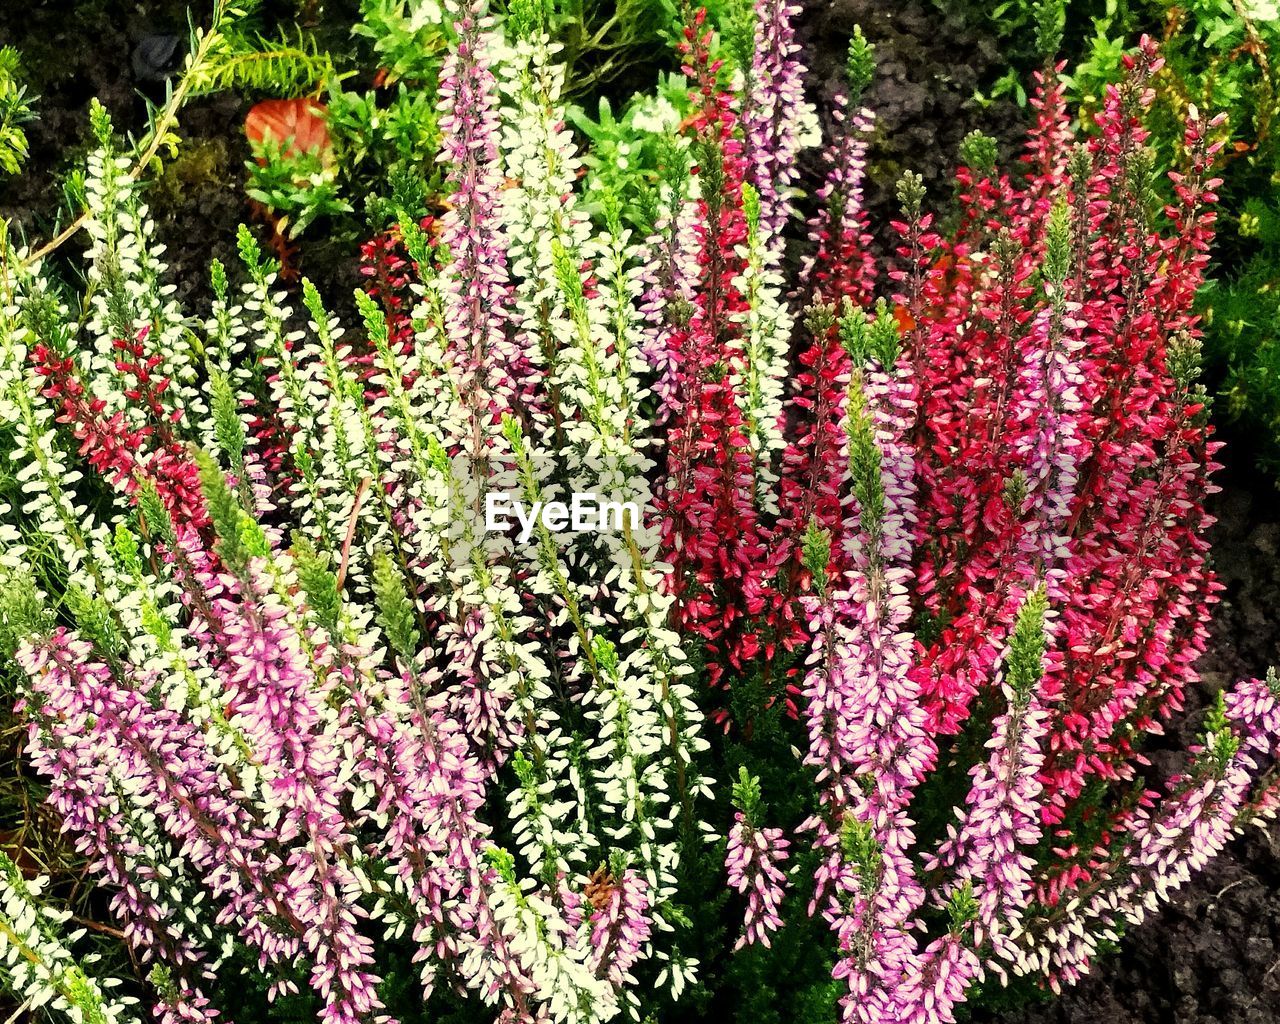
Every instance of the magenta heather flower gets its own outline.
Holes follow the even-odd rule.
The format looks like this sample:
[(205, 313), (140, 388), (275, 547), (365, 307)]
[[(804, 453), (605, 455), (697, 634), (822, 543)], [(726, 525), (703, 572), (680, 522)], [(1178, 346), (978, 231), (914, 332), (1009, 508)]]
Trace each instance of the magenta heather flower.
[(495, 416), (534, 398), (525, 354), (508, 339), (511, 293), (500, 204), (503, 176), (498, 144), (500, 131), (498, 86), (490, 67), (493, 38), (484, 0), (451, 0), (446, 6), (458, 38), (442, 69), (439, 83), (442, 145), (441, 157), (454, 190), (450, 197), (451, 208), (442, 219), (440, 241), (450, 256), (443, 273), (446, 284), (444, 325), (464, 379), (462, 384), (468, 403)]
[(758, 942), (766, 947), (770, 945), (769, 933), (778, 930), (783, 924), (777, 912), (786, 888), (786, 875), (779, 865), (787, 859), (789, 844), (780, 828), (755, 828), (747, 820), (743, 812), (735, 812), (735, 823), (729, 834), (726, 855), (726, 867), (730, 886), (748, 898), (744, 922), (744, 934), (738, 939), (737, 947)]
[[(119, 799), (119, 784), (106, 767), (115, 763), (113, 747), (87, 728), (77, 732), (64, 731), (68, 719), (62, 697), (47, 698), (37, 687), (22, 701), (29, 720), (29, 743), (33, 764), (50, 782), (50, 803), (74, 837), (76, 848), (117, 890), (111, 902), (123, 925), (124, 936), (143, 962), (157, 965), (167, 972), (169, 984), (155, 1008), (163, 1024), (216, 1020), (218, 1016), (201, 989), (213, 976), (198, 935), (193, 935), (183, 909), (194, 905), (194, 886), (181, 861), (150, 822)], [(21, 666), (55, 688), (75, 680), (91, 686), (106, 678), (106, 667), (92, 663), (88, 645), (65, 634), (56, 634), (44, 648), (30, 647), (18, 652)]]
[[(1084, 446), (1083, 377), (1075, 358), (1081, 347), (1078, 334), (1081, 323), (1067, 319), (1068, 305), (1061, 299), (1061, 309), (1043, 311), (1032, 326), (1020, 374), (1021, 387), (1013, 414), (1014, 422), (1029, 428), (1013, 445), (1021, 464), (1026, 467), (1019, 484), (1023, 491), (1021, 513), (1031, 519), (1032, 527), (1021, 534), (1019, 558), (1023, 566), (1024, 586), (1043, 576), (1051, 602), (1060, 602), (1065, 596), (1066, 563), (1071, 551), (1071, 539), (1067, 531), (1079, 479), (1079, 459)], [(1054, 297), (1061, 295), (1060, 285)]]
[(1260, 751), (1267, 750), (1273, 757), (1277, 746), (1277, 696), (1280, 686), (1273, 673), (1266, 681), (1247, 679), (1219, 697), (1217, 705), (1210, 709), (1202, 742), (1192, 748), (1194, 758), (1186, 773), (1171, 780), (1167, 796), (1139, 808), (1127, 826), (1125, 843), (1072, 894), (1044, 917), (1032, 920), (1016, 939), (1021, 954), (1015, 968), (1018, 973), (1044, 973), (1055, 991), (1086, 974), (1102, 940), (1115, 941), (1120, 926), (1137, 924), (1217, 854), (1245, 823), (1258, 814), (1269, 800), (1265, 791), (1256, 797), (1262, 804), (1250, 802)]
[[(821, 811), (809, 824), (823, 857), (816, 875), (814, 906), (822, 908), (838, 938), (839, 959), (832, 975), (847, 984), (846, 1020), (887, 1020), (899, 980), (912, 972), (918, 953), (911, 920), (926, 898), (908, 853), (915, 840), (906, 810), (917, 786), (932, 766), (936, 751), (924, 727), (925, 717), (911, 673), (914, 642), (908, 628), (910, 608), (906, 586), (913, 547), (915, 462), (906, 432), (914, 414), (915, 390), (907, 364), (898, 361), (897, 326), (884, 309), (871, 325), (860, 312), (850, 313), (841, 327), (854, 359), (846, 414), (849, 512), (844, 540), (846, 588), (810, 601), (816, 638), (806, 691), (811, 697), (809, 717), (811, 745), (806, 761), (819, 769)], [(810, 568), (823, 577), (828, 558), (823, 550)]]
[[(699, 206), (687, 195), (688, 177), (686, 168), (677, 167), (677, 172), (661, 183), (659, 199), (662, 205), (652, 234), (646, 240), (645, 250), (650, 254), (640, 273), (644, 287), (639, 308), (645, 325), (638, 351), (653, 374), (652, 391), (658, 403), (654, 422), (661, 425), (680, 412), (682, 398), (678, 370), (679, 362), (672, 335), (687, 328), (688, 311), (693, 309), (700, 272), (698, 256), (699, 240), (694, 227)], [(687, 156), (676, 150), (670, 158), (674, 161)]]
[(837, 304), (846, 297), (861, 305), (871, 300), (876, 268), (870, 253), (869, 219), (863, 203), (863, 184), (866, 168), (866, 144), (874, 125), (874, 113), (856, 105), (872, 74), (873, 49), (857, 30), (851, 42), (845, 80), (832, 102), (833, 133), (822, 150), (823, 180), (816, 193), (818, 205), (807, 226), (813, 253), (805, 258), (800, 274), (802, 286), (824, 301)]
[(870, 1024), (955, 1024), (954, 1007), (964, 1000), (967, 990), (983, 974), (978, 956), (958, 931), (954, 929), (930, 943), (911, 973), (904, 978), (898, 992), (899, 1004), (886, 1014), (861, 1018)]
[[(154, 704), (147, 698), (155, 683), (145, 675), (130, 681), (138, 688), (126, 688), (105, 665), (92, 661), (90, 645), (62, 631), (20, 652), (20, 663), (32, 681), (29, 702), (41, 715), (28, 730), (34, 756), (74, 810), (77, 779), (99, 775), (144, 801), (142, 814), (165, 832), (221, 903), (217, 923), (239, 922), (239, 935), (258, 950), (260, 965), (292, 961), (305, 954), (312, 959), (312, 981), (325, 1002), (324, 1018), (337, 1024), (381, 1018), (376, 977), (362, 969), (371, 962), (371, 942), (356, 930), (356, 921), (365, 914), (346, 901), (353, 895), (336, 868), (325, 867), (323, 842), (314, 839), (311, 847), (295, 846), (282, 858), (277, 839), (265, 837), (253, 814), (236, 799), (242, 790), (197, 729), (175, 712)], [(80, 748), (48, 746), (43, 724), (61, 736), (80, 734), (86, 742)]]

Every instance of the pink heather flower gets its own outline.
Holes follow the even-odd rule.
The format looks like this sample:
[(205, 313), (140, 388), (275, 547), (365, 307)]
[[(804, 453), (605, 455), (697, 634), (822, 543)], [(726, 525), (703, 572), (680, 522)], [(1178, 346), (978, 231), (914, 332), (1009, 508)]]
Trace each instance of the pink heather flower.
[(508, 339), (511, 293), (501, 212), (502, 164), (498, 150), (500, 101), (495, 77), (489, 67), (492, 20), (484, 16), (485, 0), (451, 0), (445, 5), (458, 38), (443, 67), (439, 83), (442, 147), (441, 160), (448, 169), (448, 181), (454, 187), (449, 210), (441, 220), (440, 242), (451, 258), (443, 273), (447, 284), (444, 326), (463, 378), (460, 383), (471, 406), (485, 414), (495, 417), (535, 398), (532, 372), (524, 353)]
[(817, 192), (818, 208), (808, 222), (808, 236), (815, 253), (806, 259), (801, 270), (801, 284), (824, 301), (836, 303), (847, 297), (859, 306), (871, 300), (875, 278), (875, 264), (870, 252), (872, 239), (864, 203), (863, 184), (866, 168), (866, 141), (874, 127), (874, 114), (865, 108), (853, 109), (844, 93), (835, 98), (832, 113), (835, 135), (823, 151), (824, 179)]
[(850, 400), (848, 462), (851, 470), (849, 526), (844, 537), (847, 588), (832, 595), (830, 611), (815, 597), (813, 665), (807, 683), (811, 745), (807, 761), (819, 768), (822, 811), (808, 826), (816, 831), (815, 844), (825, 857), (817, 870), (814, 905), (821, 906), (838, 938), (839, 959), (832, 976), (847, 983), (846, 1020), (886, 1019), (898, 980), (914, 971), (917, 955), (911, 921), (925, 897), (907, 852), (915, 840), (905, 808), (936, 756), (911, 672), (914, 640), (907, 630), (911, 610), (905, 585), (910, 575), (914, 510), (914, 457), (905, 432), (914, 415), (914, 385), (905, 363), (894, 368), (857, 370)]
[(630, 973), (632, 967), (639, 961), (651, 935), (652, 919), (648, 884), (640, 873), (627, 869), (592, 900), (594, 908), (590, 916), (589, 965), (596, 975), (607, 980), (618, 989), (635, 982)]
[(698, 208), (696, 202), (672, 191), (667, 197), (652, 234), (646, 241), (645, 250), (651, 255), (640, 273), (644, 286), (640, 309), (645, 324), (639, 353), (654, 375), (651, 387), (657, 402), (654, 423), (663, 424), (680, 412), (682, 398), (679, 384), (677, 353), (673, 346), (673, 333), (687, 328), (685, 311), (693, 309), (700, 273), (698, 236), (694, 229)]
[(1264, 680), (1246, 679), (1236, 684), (1224, 697), (1225, 712), (1229, 720), (1237, 725), (1242, 745), (1246, 753), (1250, 753), (1266, 758), (1275, 756), (1280, 736), (1280, 680), (1274, 671)]
[(897, 994), (897, 1004), (888, 1015), (854, 1017), (871, 1024), (955, 1024), (953, 1008), (964, 1000), (968, 988), (982, 977), (982, 968), (978, 957), (962, 936), (952, 931), (933, 941), (925, 951), (913, 973), (904, 978)]
[(782, 923), (778, 910), (786, 888), (786, 875), (779, 865), (787, 859), (789, 844), (780, 828), (757, 828), (752, 826), (742, 811), (736, 811), (734, 825), (729, 834), (726, 852), (726, 867), (730, 886), (747, 897), (743, 936), (738, 939), (735, 948), (754, 943), (770, 946), (769, 932), (780, 930)]
[(801, 147), (800, 132), (807, 111), (803, 94), (804, 67), (794, 57), (799, 51), (791, 20), (801, 9), (785, 0), (755, 0), (753, 22), (754, 32), (751, 65), (746, 71), (747, 87), (742, 99), (741, 126), (748, 177), (760, 196), (760, 224), (770, 250), (779, 254), (785, 241), (781, 231), (792, 212), (791, 194), (798, 171), (795, 160)]
[(501, 998), (511, 1007), (526, 1007), (534, 987), (526, 957), (515, 951), (497, 918), (490, 898), (497, 876), (485, 853), (491, 844), (489, 827), (478, 818), (486, 800), (490, 769), (478, 760), (463, 724), (448, 712), (448, 697), (438, 692), (435, 672), (382, 674), (378, 683), (356, 677), (368, 652), (350, 648), (339, 660), (343, 683), (357, 709), (357, 772), (371, 785), (375, 799), (359, 816), (379, 838), (373, 846), (404, 883), (418, 915), (413, 931), (425, 994), (431, 995), (440, 965), (491, 1001)]
[[(923, 898), (903, 842), (911, 841), (906, 816), (899, 814), (881, 830), (888, 840), (881, 846), (872, 837), (867, 849), (876, 851), (856, 867), (844, 864), (833, 886), (835, 897), (825, 915), (837, 937), (837, 960), (831, 975), (847, 987), (840, 999), (843, 1021), (868, 1023), (894, 1020), (901, 984), (920, 970), (918, 940), (908, 927)], [(869, 826), (864, 836), (873, 837), (873, 831)]]
[(439, 637), (449, 657), (444, 684), (447, 715), (451, 721), (458, 723), (480, 763), (489, 775), (506, 761), (522, 730), (522, 723), (510, 713), (510, 694), (500, 692), (486, 681), (482, 651), (476, 639), (485, 628), (484, 614), (478, 609), (469, 609), (460, 623), (446, 622), (441, 625)]
[(1013, 422), (1027, 430), (1013, 445), (1019, 465), (1025, 467), (1026, 494), (1021, 511), (1033, 524), (1021, 534), (1019, 555), (1026, 560), (1027, 580), (1043, 577), (1051, 604), (1064, 600), (1065, 563), (1070, 555), (1071, 539), (1066, 532), (1079, 480), (1079, 458), (1085, 446), (1083, 415), (1083, 374), (1078, 364), (1080, 321), (1066, 319), (1068, 309), (1064, 301), (1062, 313), (1044, 309), (1032, 325), (1022, 365)]
[(188, 934), (180, 911), (192, 901), (191, 881), (173, 851), (149, 846), (141, 822), (130, 821), (110, 773), (102, 767), (114, 763), (114, 748), (91, 729), (65, 730), (66, 723), (80, 725), (79, 718), (66, 716), (64, 695), (47, 698), (43, 687), (58, 687), (74, 680), (93, 686), (106, 679), (106, 667), (92, 663), (89, 645), (58, 632), (43, 646), (20, 649), (17, 663), (34, 678), (31, 691), (17, 705), (28, 718), (29, 752), (33, 766), (49, 783), (49, 803), (74, 839), (76, 848), (113, 887), (112, 908), (121, 921), (126, 939), (143, 962), (163, 966), (169, 973), (168, 997), (157, 1002), (156, 1014), (164, 1024), (215, 1020), (218, 1016), (199, 986), (213, 979), (200, 946)]
[(1113, 936), (1119, 924), (1136, 925), (1220, 851), (1240, 827), (1263, 808), (1248, 799), (1258, 765), (1255, 756), (1260, 748), (1276, 748), (1276, 734), (1261, 738), (1277, 725), (1275, 683), (1247, 679), (1223, 697), (1218, 708), (1211, 711), (1204, 745), (1191, 748), (1195, 758), (1187, 774), (1171, 781), (1169, 794), (1153, 806), (1140, 807), (1128, 825), (1126, 841), (1068, 900), (1034, 923), (1021, 938), (1020, 974), (1034, 969), (1046, 974), (1054, 991), (1077, 980), (1088, 970), (1100, 938)]
[(994, 720), (987, 745), (991, 756), (971, 769), (972, 785), (959, 813), (959, 824), (948, 826), (947, 838), (925, 867), (930, 872), (949, 870), (946, 897), (970, 883), (977, 903), (973, 942), (977, 946), (989, 945), (997, 958), (1012, 962), (1018, 958), (1009, 935), (1017, 932), (1034, 888), (1032, 878), (1035, 862), (1030, 853), (1040, 839), (1041, 770), (1045, 759), (1041, 748), (1051, 713), (1043, 702), (1045, 594), (1039, 590), (1031, 595), (1022, 609), (1001, 674), (1001, 688), (1008, 708)]
[[(142, 674), (128, 689), (104, 666), (91, 660), (90, 646), (61, 630), (37, 646), (24, 646), (19, 661), (30, 679), (32, 704), (60, 735), (82, 735), (93, 744), (74, 751), (45, 748), (39, 719), (29, 726), (30, 746), (57, 788), (61, 780), (107, 773), (126, 791), (143, 795), (148, 810), (221, 904), (218, 923), (239, 923), (239, 935), (258, 950), (260, 964), (292, 961), (305, 953), (312, 961), (311, 981), (324, 1000), (323, 1019), (338, 1024), (375, 1019), (382, 1005), (376, 994), (377, 978), (362, 968), (372, 962), (372, 943), (355, 929), (363, 912), (347, 900), (354, 894), (343, 867), (328, 860), (336, 851), (317, 837), (282, 852), (277, 838), (264, 836), (255, 816), (237, 801), (242, 787), (229, 777), (197, 728), (166, 707), (153, 705), (147, 694), (155, 682)], [(88, 764), (78, 758), (97, 755)]]

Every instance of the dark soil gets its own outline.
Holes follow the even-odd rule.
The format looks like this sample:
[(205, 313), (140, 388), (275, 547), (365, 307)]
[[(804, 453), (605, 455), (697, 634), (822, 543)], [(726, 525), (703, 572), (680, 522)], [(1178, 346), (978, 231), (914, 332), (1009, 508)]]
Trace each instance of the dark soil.
[[(1239, 838), (1170, 907), (1127, 935), (1119, 952), (1098, 964), (1095, 974), (1057, 1000), (1003, 1012), (976, 1011), (973, 1020), (998, 1024), (1257, 1024), (1280, 1021), (1280, 826)], [(941, 15), (929, 2), (884, 0), (808, 2), (800, 24), (813, 98), (826, 107), (837, 86), (849, 35), (857, 24), (877, 46), (878, 75), (865, 100), (879, 117), (866, 191), (873, 222), (883, 224), (895, 211), (894, 184), (903, 170), (922, 173), (934, 206), (945, 206), (951, 194), (948, 178), (964, 135), (978, 127), (1012, 147), (1024, 125), (1022, 114), (1006, 104), (981, 105), (973, 97), (1004, 70), (1000, 50), (953, 15)], [(89, 98), (96, 96), (109, 108), (121, 130), (140, 131), (146, 111), (141, 96), (162, 100), (163, 84), (136, 72), (132, 59), (147, 36), (186, 33), (185, 4), (172, 0), (136, 4), (127, 0), (48, 0), (37, 4), (0, 3), (0, 42), (23, 50), (41, 118), (28, 127), (33, 153), (26, 173), (0, 185), (0, 216), (12, 218), (35, 243), (51, 235), (60, 195), (59, 178), (85, 150)], [(1173, 763), (1199, 724), (1197, 710), (1218, 689), (1244, 674), (1261, 674), (1280, 654), (1280, 508), (1274, 483), (1252, 470), (1254, 456), (1244, 439), (1227, 437), (1221, 493), (1214, 500), (1214, 559), (1225, 590), (1216, 612), (1211, 653), (1204, 659), (1202, 688), (1187, 698), (1191, 710), (1154, 760), (1158, 768)], [(241, 128), (248, 101), (234, 96), (190, 103), (182, 118), (183, 155), (171, 165), (148, 197), (180, 297), (199, 314), (211, 256), (234, 263), (234, 226), (250, 216), (243, 195), (243, 167), (248, 155)], [(348, 294), (354, 281), (354, 246), (345, 240), (304, 244), (304, 271), (318, 278), (328, 295)]]
[[(170, 1), (140, 5), (114, 0), (75, 3), (0, 4), (0, 43), (19, 48), (39, 118), (26, 127), (32, 154), (25, 173), (0, 185), (0, 216), (12, 218), (34, 246), (54, 233), (54, 220), (62, 206), (61, 178), (82, 156), (89, 144), (88, 107), (94, 96), (108, 109), (119, 132), (139, 133), (145, 126), (145, 101), (164, 102), (164, 83), (144, 67), (135, 70), (135, 59), (148, 36), (179, 36), (185, 49), (187, 26), (186, 4)], [(234, 259), (234, 224), (248, 216), (240, 188), (247, 149), (241, 129), (245, 104), (234, 96), (190, 103), (180, 121), (185, 150), (147, 197), (182, 299), (196, 280), (205, 281), (210, 258)]]
[(926, 0), (819, 0), (805, 4), (797, 29), (809, 71), (809, 95), (822, 113), (830, 109), (832, 99), (841, 89), (849, 39), (856, 26), (875, 47), (876, 75), (861, 102), (875, 114), (875, 130), (868, 156), (866, 203), (873, 225), (884, 225), (899, 215), (894, 187), (905, 170), (921, 174), (928, 193), (928, 205), (945, 206), (953, 196), (951, 178), (964, 136), (977, 129), (1003, 142), (1006, 154), (1018, 143), (1026, 120), (1016, 107), (1003, 101), (984, 106), (974, 98), (1006, 69), (998, 45), (971, 30), (963, 17), (941, 12)]

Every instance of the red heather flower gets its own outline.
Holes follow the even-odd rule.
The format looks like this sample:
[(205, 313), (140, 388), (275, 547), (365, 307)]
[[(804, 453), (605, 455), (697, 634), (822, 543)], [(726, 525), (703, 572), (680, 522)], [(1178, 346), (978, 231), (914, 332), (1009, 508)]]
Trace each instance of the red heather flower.
[[(389, 343), (393, 352), (405, 359), (412, 357), (414, 334), (412, 315), (416, 298), (410, 286), (416, 278), (412, 261), (405, 247), (403, 236), (396, 225), (376, 234), (360, 246), (360, 273), (365, 278), (364, 291), (379, 304), (384, 316)], [(348, 363), (367, 368), (375, 363), (376, 355), (370, 348), (360, 352), (353, 346), (343, 353)], [(426, 215), (419, 222), (419, 228), (431, 239), (436, 219)], [(361, 374), (366, 377), (371, 371), (364, 369)]]
[[(809, 222), (809, 238), (816, 250), (802, 268), (802, 293), (814, 303), (804, 325), (810, 343), (798, 356), (793, 395), (784, 411), (785, 427), (792, 436), (782, 453), (777, 526), (772, 531), (769, 574), (779, 582), (764, 619), (784, 648), (790, 650), (806, 642), (805, 616), (795, 600), (805, 577), (801, 548), (805, 533), (813, 523), (831, 535), (829, 573), (837, 576), (844, 566), (842, 495), (847, 473), (843, 461), (845, 398), (852, 364), (836, 320), (845, 301), (859, 307), (871, 302), (875, 268), (869, 249), (871, 241), (863, 198), (866, 138), (873, 119), (869, 111), (856, 109), (842, 92), (833, 103), (834, 137), (823, 152), (825, 180), (817, 195), (821, 205)], [(788, 706), (794, 714), (794, 699), (788, 697)]]
[(871, 238), (868, 215), (864, 207), (863, 184), (866, 168), (866, 144), (874, 124), (874, 115), (866, 108), (856, 108), (850, 98), (842, 93), (835, 97), (831, 114), (834, 124), (834, 135), (823, 151), (824, 179), (816, 195), (820, 205), (808, 223), (808, 235), (815, 252), (805, 263), (802, 272), (802, 286), (816, 298), (838, 305), (845, 297), (860, 305), (871, 301), (876, 266), (870, 252)]
[(755, 506), (754, 467), (737, 390), (745, 367), (737, 318), (746, 305), (733, 283), (746, 266), (739, 248), (747, 236), (741, 196), (745, 170), (740, 143), (735, 137), (731, 97), (717, 83), (718, 64), (711, 60), (704, 10), (684, 32), (685, 73), (695, 80), (698, 111), (689, 123), (700, 185), (699, 214), (695, 227), (699, 273), (691, 318), (668, 336), (679, 414), (670, 428), (668, 478), (661, 499), (664, 557), (674, 566), (668, 584), (676, 598), (675, 615), (679, 628), (706, 641), (710, 681), (717, 684), (726, 666), (739, 666), (759, 651), (759, 639), (749, 621), (764, 608), (764, 541)]
[[(148, 331), (144, 328), (133, 341), (114, 341), (121, 381), (113, 383), (130, 405), (108, 415), (106, 401), (92, 394), (82, 379), (74, 356), (60, 354), (42, 344), (34, 346), (29, 357), (44, 383), (41, 394), (56, 409), (56, 421), (67, 426), (80, 444), (79, 454), (112, 487), (132, 497), (143, 480), (152, 482), (173, 521), (202, 530), (209, 524), (198, 482), (198, 472), (186, 447), (172, 428), (182, 419), (181, 409), (169, 412), (161, 401), (171, 382), (152, 373), (163, 362), (159, 354), (148, 354), (145, 345)], [(143, 413), (141, 426), (130, 424), (130, 413)]]
[(1224, 694), (1208, 714), (1203, 739), (1191, 748), (1192, 759), (1186, 773), (1169, 781), (1167, 794), (1135, 810), (1124, 840), (1066, 900), (1059, 901), (1047, 915), (1036, 918), (1018, 940), (1024, 954), (1017, 967), (1021, 974), (1030, 969), (1045, 973), (1055, 993), (1085, 974), (1098, 950), (1100, 935), (1143, 921), (1154, 895), (1161, 897), (1181, 887), (1253, 819), (1252, 815), (1275, 804), (1275, 782), (1265, 774), (1260, 785), (1255, 784), (1261, 758), (1273, 758), (1277, 750), (1276, 729), (1280, 724), (1280, 683), (1272, 672), (1266, 680), (1246, 679)]
[[(1048, 571), (1064, 607), (1066, 691), (1116, 694), (1096, 677), (1102, 666), (1084, 670), (1083, 629), (1101, 636), (1089, 650), (1114, 670), (1130, 659), (1116, 658), (1106, 614), (1120, 614), (1114, 582), (1128, 570), (1140, 595), (1144, 578), (1167, 596), (1142, 595), (1155, 623), (1167, 599), (1176, 619), (1189, 610), (1174, 594), (1203, 592), (1201, 515), (1184, 516), (1174, 530), (1185, 570), (1166, 581), (1153, 580), (1145, 513), (1190, 497), (1195, 508), (1207, 485), (1179, 474), (1178, 465), (1203, 478), (1203, 438), (1189, 423), (1199, 410), (1176, 396), (1176, 383), (1164, 366), (1177, 335), (1190, 325), (1189, 290), (1172, 288), (1159, 258), (1167, 251), (1182, 253), (1179, 279), (1194, 271), (1206, 220), (1174, 221), (1175, 237), (1164, 241), (1140, 221), (1140, 200), (1114, 184), (1144, 189), (1139, 112), (1150, 53), (1123, 89), (1112, 91), (1100, 116), (1101, 134), (1075, 157), (1070, 177), (1052, 160), (1049, 174), (1012, 189), (1005, 210), (1031, 211), (1001, 223), (998, 209), (972, 218), (974, 244), (996, 229), (988, 256), (965, 252), (965, 270), (953, 281), (937, 267), (902, 274), (919, 364), (926, 367), (919, 433), (927, 447), (919, 536), (933, 545), (919, 570), (927, 606), (942, 628), (919, 669), (938, 727), (955, 732), (987, 677), (1026, 586)], [(1072, 223), (1060, 239), (1063, 294), (1035, 285), (1049, 243), (1044, 195), (1071, 192)], [(1039, 97), (1042, 128), (1032, 146), (1032, 168), (1044, 168), (1044, 139), (1060, 136), (1055, 85)], [(1093, 753), (1124, 756), (1097, 721), (1080, 740)], [(1046, 549), (1031, 538), (1043, 534), (1048, 514), (1060, 539)], [(1026, 433), (1046, 404), (1056, 419)], [(920, 269), (919, 245), (907, 239), (903, 253)], [(1086, 769), (1084, 753), (1070, 772), (1100, 772), (1101, 761)], [(1196, 202), (1210, 199), (1207, 188), (1192, 185)], [(1173, 672), (1170, 696), (1176, 702), (1180, 672)], [(1065, 302), (1051, 325), (1046, 307)], [(1068, 733), (1085, 727), (1069, 715)], [(1055, 791), (1068, 800), (1076, 787)], [(1070, 516), (1061, 515), (1068, 494)]]
[[(1203, 614), (1217, 590), (1205, 566), (1205, 500), (1215, 464), (1200, 400), (1192, 387), (1195, 323), (1192, 301), (1203, 268), (1213, 217), (1202, 208), (1214, 198), (1209, 168), (1215, 151), (1194, 111), (1188, 129), (1191, 168), (1174, 179), (1178, 201), (1159, 225), (1148, 218), (1154, 183), (1140, 120), (1156, 58), (1148, 44), (1098, 114), (1098, 134), (1064, 162), (1050, 152), (1063, 138), (1060, 87), (1046, 74), (1037, 97), (1038, 125), (1029, 147), (1025, 182), (967, 171), (959, 235), (949, 242), (933, 234), (911, 186), (906, 189), (897, 301), (906, 315), (906, 345), (919, 372), (921, 413), (913, 430), (920, 453), (917, 588), (929, 621), (922, 632), (922, 655), (914, 671), (935, 729), (945, 735), (960, 732), (979, 701), (987, 701), (996, 664), (1027, 594), (1041, 582), (1058, 611), (1043, 699), (1057, 708), (1045, 734), (1043, 821), (1061, 823), (1093, 780), (1129, 786), (1134, 778), (1135, 738), (1159, 730), (1161, 721), (1177, 708), (1205, 641)], [(1094, 852), (1064, 846), (1064, 863), (1039, 894), (1047, 899), (1088, 876)], [(1122, 814), (1106, 825), (1123, 830)]]

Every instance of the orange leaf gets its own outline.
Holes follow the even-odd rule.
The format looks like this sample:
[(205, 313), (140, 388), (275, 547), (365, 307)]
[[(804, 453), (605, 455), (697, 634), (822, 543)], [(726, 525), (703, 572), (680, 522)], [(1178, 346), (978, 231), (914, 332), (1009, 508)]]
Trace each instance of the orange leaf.
[(284, 156), (289, 157), (305, 154), (317, 154), (326, 166), (333, 161), (333, 144), (326, 125), (324, 105), (307, 98), (263, 100), (251, 108), (246, 117), (245, 132), (251, 144), (256, 150), (268, 144), (280, 148)]

